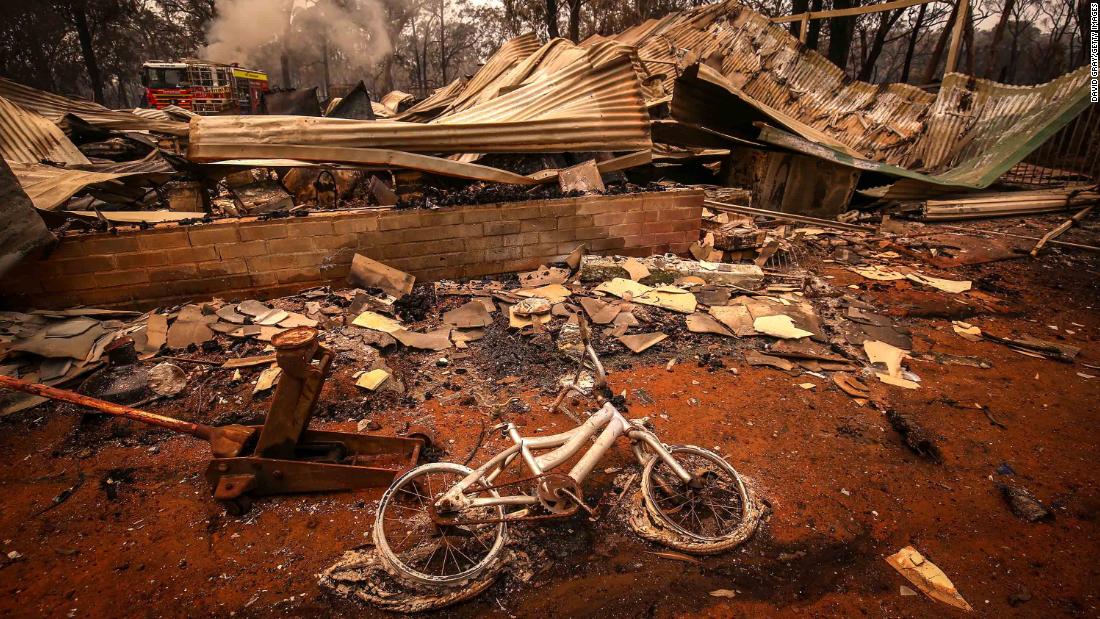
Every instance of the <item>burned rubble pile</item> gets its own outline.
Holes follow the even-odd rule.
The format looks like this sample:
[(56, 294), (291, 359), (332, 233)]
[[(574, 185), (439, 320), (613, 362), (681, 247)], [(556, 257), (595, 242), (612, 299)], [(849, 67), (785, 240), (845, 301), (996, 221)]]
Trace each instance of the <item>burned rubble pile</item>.
[[(672, 613), (767, 614), (799, 604), (820, 615), (865, 611), (843, 595), (877, 600), (889, 614), (935, 614), (938, 603), (969, 611), (979, 598), (1003, 611), (1033, 600), (1027, 582), (1054, 608), (1095, 608), (1093, 592), (1060, 598), (1072, 549), (1095, 534), (1094, 439), (1078, 436), (1100, 394), (1096, 272), (1100, 113), (1086, 106), (1086, 69), (1034, 86), (1011, 86), (950, 72), (934, 90), (853, 81), (781, 26), (735, 0), (721, 0), (578, 42), (525, 35), (506, 42), (476, 70), (422, 97), (396, 90), (372, 101), (363, 84), (323, 103), (311, 89), (271, 93), (268, 113), (203, 115), (182, 109), (118, 110), (0, 79), (0, 434), (0, 484), (12, 488), (12, 506), (0, 510), (0, 577), (18, 574), (12, 597), (57, 596), (40, 611), (54, 615), (128, 570), (141, 597), (188, 601), (201, 613), (339, 614), (349, 599), (400, 612), (419, 612), (472, 600), (459, 614), (591, 615), (595, 598), (572, 587), (591, 579), (633, 615), (652, 614), (666, 596)], [(62, 593), (43, 589), (78, 572), (94, 575)], [(202, 592), (221, 578), (232, 608)], [(1006, 531), (1021, 549), (1018, 557), (996, 555)], [(121, 551), (101, 541), (108, 531), (126, 537)], [(171, 564), (136, 549), (156, 542)]]

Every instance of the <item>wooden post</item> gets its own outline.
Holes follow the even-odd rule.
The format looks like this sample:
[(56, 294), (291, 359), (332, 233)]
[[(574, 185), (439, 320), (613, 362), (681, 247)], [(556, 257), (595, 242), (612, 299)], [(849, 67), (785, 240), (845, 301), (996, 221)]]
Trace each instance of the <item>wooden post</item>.
[(950, 43), (947, 60), (945, 64), (944, 75), (955, 71), (957, 66), (960, 42), (964, 31), (966, 20), (970, 20), (969, 0), (957, 0), (959, 4), (956, 14), (956, 18), (952, 28)]
[(804, 45), (807, 40), (809, 24), (810, 14), (809, 12), (803, 14), (800, 23), (799, 39)]

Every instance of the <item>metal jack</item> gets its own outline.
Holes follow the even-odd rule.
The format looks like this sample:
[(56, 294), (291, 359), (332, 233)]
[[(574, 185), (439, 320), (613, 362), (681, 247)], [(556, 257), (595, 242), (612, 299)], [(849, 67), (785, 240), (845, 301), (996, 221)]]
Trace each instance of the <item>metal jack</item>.
[(344, 432), (309, 430), (308, 425), (333, 358), (332, 352), (319, 344), (317, 329), (300, 327), (283, 332), (272, 339), (278, 365), (283, 371), (263, 426), (230, 425), (217, 427), (183, 421), (100, 400), (69, 391), (0, 376), (0, 386), (63, 401), (208, 440), (214, 457), (206, 471), (215, 499), (223, 503), (230, 514), (239, 515), (250, 509), (252, 497), (265, 495), (348, 490), (387, 486), (399, 475), (417, 465), (423, 450), (431, 444), (431, 437), (424, 431), (412, 430), (406, 438), (378, 436)]

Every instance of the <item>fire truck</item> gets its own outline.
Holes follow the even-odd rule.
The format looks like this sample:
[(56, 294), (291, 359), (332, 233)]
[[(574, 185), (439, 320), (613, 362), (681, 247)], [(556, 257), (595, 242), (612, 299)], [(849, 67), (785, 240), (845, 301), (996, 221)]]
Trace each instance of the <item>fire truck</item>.
[(259, 114), (262, 94), (269, 90), (268, 75), (263, 71), (242, 68), (236, 64), (223, 64), (194, 59), (186, 59), (176, 62), (152, 61), (143, 63), (142, 78), (147, 106), (158, 109), (173, 105), (203, 115), (232, 114)]

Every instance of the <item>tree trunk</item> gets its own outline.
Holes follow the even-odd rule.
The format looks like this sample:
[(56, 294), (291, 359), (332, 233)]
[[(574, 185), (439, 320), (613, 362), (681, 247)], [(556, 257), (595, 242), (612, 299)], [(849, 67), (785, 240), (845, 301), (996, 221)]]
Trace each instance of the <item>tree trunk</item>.
[(91, 33), (87, 19), (86, 6), (84, 0), (80, 0), (71, 4), (72, 19), (77, 31), (80, 47), (92, 90), (94, 102), (104, 104), (103, 83), (96, 57)]
[[(439, 5), (439, 19), (440, 23), (439, 28), (440, 36), (439, 43), (440, 59), (441, 81), (441, 86), (447, 84), (447, 60), (445, 34), (445, 18), (444, 14), (445, 8), (445, 0), (440, 0)], [(425, 95), (428, 93), (425, 90)]]
[(1017, 23), (1017, 27), (1013, 30), (1010, 48), (1009, 62), (1002, 68), (997, 80), (1006, 83), (1014, 83), (1016, 76), (1016, 69), (1019, 58), (1020, 51), (1019, 40), (1020, 36), (1019, 27)]
[(966, 73), (970, 75), (975, 75), (974, 70), (975, 60), (974, 37), (973, 16), (972, 12), (967, 21), (964, 32), (964, 42), (966, 46), (966, 55), (965, 59), (966, 69)]
[(283, 88), (287, 89), (291, 88), (290, 46), (292, 18), (293, 12), (293, 0), (288, 0), (284, 3), (285, 21), (283, 35), (282, 35), (280, 55), (280, 68)]
[(1005, 0), (1004, 8), (997, 23), (994, 27), (991, 42), (989, 48), (989, 55), (985, 75), (990, 78), (995, 78), (998, 73), (1000, 65), (1000, 47), (1003, 40), (1004, 32), (1015, 6), (1015, 0)]
[(1090, 32), (1089, 27), (1090, 19), (1089, 10), (1090, 12), (1089, 3), (1085, 0), (1078, 0), (1077, 7), (1076, 16), (1081, 42), (1080, 58), (1078, 64), (1082, 65), (1086, 63), (1090, 48)]
[(859, 79), (865, 81), (870, 81), (872, 77), (875, 65), (884, 48), (886, 39), (890, 31), (896, 23), (905, 9), (898, 9), (894, 11), (884, 11), (879, 14), (880, 21), (870, 48), (867, 54), (860, 72)]
[(579, 31), (582, 5), (584, 0), (568, 0), (569, 7), (568, 30), (568, 38), (575, 43), (580, 42), (580, 35)]
[(558, 20), (558, 4), (557, 0), (545, 0), (546, 16), (545, 15), (547, 29), (549, 38), (559, 38)]
[(280, 55), (280, 66), (281, 80), (283, 88), (287, 89), (291, 88), (290, 66), (289, 55), (285, 50)]
[[(830, 32), (827, 58), (842, 69), (846, 70), (848, 58), (854, 33), (855, 16), (829, 18), (829, 24)], [(858, 6), (858, 0), (834, 0), (833, 8), (837, 10)]]
[(922, 84), (931, 84), (936, 74), (953, 27), (959, 6), (961, 0), (957, 0), (936, 44), (923, 77)]
[(394, 64), (394, 55), (392, 51), (384, 57), (382, 65), (382, 90), (387, 93), (393, 90), (394, 82), (393, 68)]
[[(823, 20), (811, 20), (809, 23), (809, 31), (806, 43), (807, 47), (811, 49), (817, 49), (819, 44), (821, 24)], [(811, 4), (810, 8), (811, 12), (817, 12), (823, 10), (823, 0), (811, 0)]]
[(321, 35), (321, 57), (323, 73), (323, 90), (324, 98), (326, 101), (330, 99), (330, 78), (329, 49), (327, 35)]
[(912, 31), (910, 35), (906, 50), (900, 81), (903, 83), (907, 83), (909, 79), (911, 67), (916, 45), (920, 36), (927, 5), (922, 3), (919, 8), (917, 18)]
[[(792, 5), (791, 14), (796, 15), (810, 11), (809, 4), (809, 0), (792, 0)], [(789, 26), (791, 34), (796, 37), (801, 37), (801, 21), (793, 21)]]
[(860, 42), (859, 51), (860, 56), (859, 59), (859, 65), (861, 68), (868, 63), (867, 62), (869, 48), (867, 38), (867, 29), (863, 27), (858, 28)]

